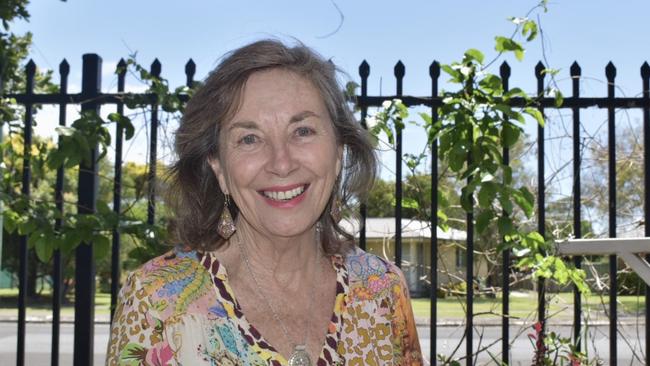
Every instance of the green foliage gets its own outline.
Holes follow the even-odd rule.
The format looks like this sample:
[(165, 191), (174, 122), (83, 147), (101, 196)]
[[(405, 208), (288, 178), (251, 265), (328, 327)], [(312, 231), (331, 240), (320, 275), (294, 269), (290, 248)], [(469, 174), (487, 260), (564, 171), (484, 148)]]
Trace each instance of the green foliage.
[[(115, 124), (123, 128), (126, 141), (134, 136), (135, 129), (129, 116), (111, 112), (106, 120), (94, 112), (84, 112), (69, 126), (56, 128), (59, 135), (58, 144), (35, 137), (30, 150), (25, 152), (22, 136), (24, 109), (12, 99), (1, 99), (0, 104), (1, 123), (9, 126), (9, 135), (1, 145), (3, 163), (0, 167), (1, 181), (0, 198), (3, 204), (4, 229), (13, 237), (17, 234), (27, 236), (29, 245), (43, 262), (48, 262), (55, 251), (60, 250), (64, 256), (69, 256), (78, 245), (92, 243), (97, 261), (106, 262), (110, 248), (110, 239), (115, 228), (124, 236), (142, 259), (144, 255), (160, 252), (164, 247), (159, 244), (166, 241), (165, 218), (160, 218), (152, 225), (145, 223), (146, 209), (145, 195), (148, 175), (146, 168), (126, 164), (124, 171), (124, 195), (129, 204), (119, 215), (109, 207), (110, 198), (107, 194), (111, 189), (101, 188), (96, 211), (91, 214), (78, 214), (73, 201), (67, 201), (67, 196), (74, 200), (77, 182), (76, 177), (77, 167), (83, 163), (90, 163), (91, 153), (98, 146), (99, 154), (96, 162), (102, 169), (106, 169), (105, 156), (111, 142), (110, 127)], [(147, 94), (126, 94), (123, 101), (131, 109), (150, 109), (152, 105), (159, 106), (163, 111), (177, 116), (184, 109), (182, 94), (191, 95), (193, 90), (184, 86), (171, 91), (166, 80), (151, 74), (138, 64), (133, 55), (125, 66), (139, 76), (141, 81), (149, 85)], [(3, 82), (3, 93), (21, 93), (25, 91), (25, 73), (21, 69), (24, 65), (31, 42), (31, 34), (17, 35), (10, 33), (0, 33), (0, 76)], [(11, 0), (0, 5), (0, 12), (5, 30), (9, 29), (10, 22), (15, 19), (29, 17), (26, 10), (27, 0)], [(60, 211), (53, 200), (54, 177), (56, 169), (64, 169), (65, 182), (64, 209)], [(25, 154), (30, 155), (33, 187), (30, 198), (21, 194), (22, 159)], [(51, 81), (52, 71), (43, 72), (37, 71), (35, 78), (35, 93), (54, 93), (58, 89)], [(100, 176), (110, 179), (111, 172), (102, 172)], [(53, 224), (57, 220), (61, 222), (60, 228), (56, 231)], [(164, 210), (164, 206), (160, 206), (159, 212)], [(107, 186), (100, 181), (100, 187)]]
[[(458, 90), (442, 92), (442, 104), (438, 109), (439, 120), (420, 114), (423, 122), (411, 122), (425, 129), (429, 147), (435, 139), (439, 142), (438, 155), (442, 163), (448, 167), (461, 185), (460, 194), (460, 203), (465, 212), (475, 213), (476, 229), (479, 236), (495, 225), (502, 240), (496, 247), (497, 251), (511, 249), (517, 257), (517, 267), (523, 271), (531, 271), (534, 277), (550, 278), (561, 284), (572, 282), (582, 291), (587, 291), (584, 272), (565, 264), (561, 259), (552, 255), (552, 245), (538, 233), (519, 223), (523, 219), (531, 219), (535, 211), (534, 196), (527, 187), (513, 185), (512, 168), (503, 164), (503, 149), (515, 146), (520, 140), (527, 117), (543, 126), (545, 118), (538, 108), (536, 97), (530, 97), (517, 87), (505, 92), (501, 77), (491, 73), (484, 64), (485, 56), (474, 48), (465, 52), (461, 61), (440, 66), (447, 75), (449, 83), (458, 85)], [(375, 116), (370, 130), (375, 136), (386, 135), (388, 145), (393, 145), (395, 132), (403, 127), (409, 116), (408, 108), (399, 100), (385, 101), (383, 107)], [(498, 36), (495, 40), (495, 48), (499, 55), (511, 52), (521, 61), (524, 54), (524, 45), (513, 37)], [(526, 18), (512, 18), (517, 28), (513, 35), (521, 34), (528, 41), (534, 40), (539, 31), (535, 22)], [(421, 155), (405, 155), (404, 162), (413, 171), (425, 158)], [(514, 96), (524, 101), (524, 107), (513, 107), (511, 101)], [(561, 94), (555, 93), (556, 103), (561, 106)], [(409, 201), (409, 208), (419, 207)], [(543, 1), (539, 6), (546, 7)]]

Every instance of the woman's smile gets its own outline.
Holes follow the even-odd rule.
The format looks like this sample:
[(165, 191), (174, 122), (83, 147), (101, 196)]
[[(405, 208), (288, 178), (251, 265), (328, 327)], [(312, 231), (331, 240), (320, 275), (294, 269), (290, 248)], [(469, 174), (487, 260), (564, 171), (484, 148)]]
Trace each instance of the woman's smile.
[(299, 185), (294, 185), (279, 187), (266, 188), (258, 191), (266, 201), (269, 204), (274, 207), (283, 208), (291, 208), (296, 206), (304, 200), (309, 184), (297, 184)]

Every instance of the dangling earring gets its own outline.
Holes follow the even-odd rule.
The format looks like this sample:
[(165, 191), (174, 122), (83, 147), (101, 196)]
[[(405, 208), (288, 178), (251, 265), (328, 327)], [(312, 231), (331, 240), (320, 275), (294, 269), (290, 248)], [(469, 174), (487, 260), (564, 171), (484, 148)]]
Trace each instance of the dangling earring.
[(342, 203), (340, 199), (338, 198), (338, 194), (335, 194), (335, 197), (334, 197), (330, 207), (330, 210), (329, 214), (335, 224), (336, 223), (340, 222), (341, 218), (341, 211)]
[(218, 233), (222, 238), (227, 239), (231, 237), (236, 230), (236, 228), (230, 212), (230, 198), (228, 194), (225, 194), (223, 209), (219, 219), (217, 230)]

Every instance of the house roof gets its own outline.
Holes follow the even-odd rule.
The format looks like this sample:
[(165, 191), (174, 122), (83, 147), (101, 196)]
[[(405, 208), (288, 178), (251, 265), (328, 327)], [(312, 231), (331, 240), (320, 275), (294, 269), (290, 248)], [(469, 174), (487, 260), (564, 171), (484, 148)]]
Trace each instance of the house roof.
[[(385, 218), (366, 218), (366, 237), (370, 239), (375, 239), (392, 238), (395, 234), (395, 217), (389, 217)], [(401, 219), (402, 234), (402, 238), (431, 238), (430, 222), (408, 219)], [(466, 240), (466, 232), (450, 228), (444, 232), (439, 226), (436, 231), (438, 239), (463, 241)], [(353, 220), (345, 219), (340, 222), (342, 228), (349, 233), (354, 233), (355, 237), (359, 238), (359, 224), (358, 220)]]

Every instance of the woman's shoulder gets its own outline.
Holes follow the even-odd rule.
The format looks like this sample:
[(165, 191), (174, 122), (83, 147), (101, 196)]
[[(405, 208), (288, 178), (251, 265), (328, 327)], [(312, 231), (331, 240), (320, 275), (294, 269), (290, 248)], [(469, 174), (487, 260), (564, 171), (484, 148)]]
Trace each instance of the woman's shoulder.
[(132, 270), (131, 276), (143, 283), (147, 285), (153, 285), (160, 282), (161, 279), (176, 279), (180, 277), (185, 277), (194, 273), (201, 265), (199, 261), (197, 252), (193, 251), (184, 251), (178, 248), (175, 248), (157, 257), (152, 258), (133, 271)]
[(395, 264), (377, 255), (365, 251), (360, 248), (356, 247), (348, 252), (343, 259), (347, 270), (349, 286), (354, 296), (364, 299), (388, 296), (396, 286), (404, 287), (402, 271)]
[(180, 249), (174, 249), (162, 255), (149, 260), (130, 274), (124, 286), (133, 290), (142, 297), (146, 296), (154, 309), (158, 311), (161, 317), (165, 318), (179, 312), (183, 312), (196, 305), (196, 301), (209, 296), (212, 282), (208, 272), (199, 260), (199, 255), (194, 251), (184, 251)]

